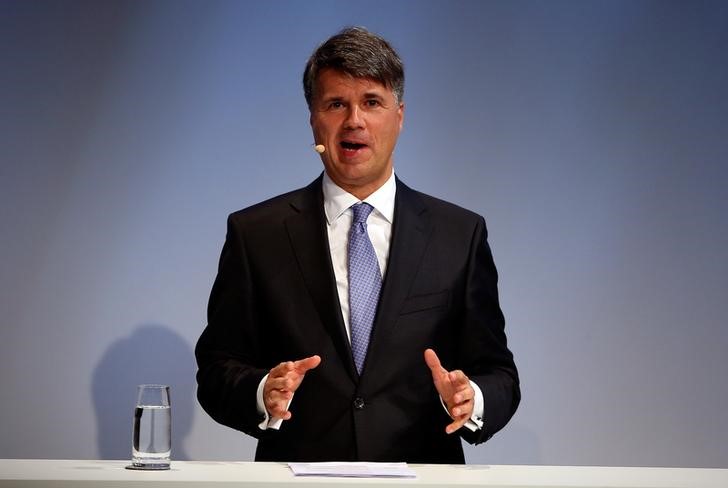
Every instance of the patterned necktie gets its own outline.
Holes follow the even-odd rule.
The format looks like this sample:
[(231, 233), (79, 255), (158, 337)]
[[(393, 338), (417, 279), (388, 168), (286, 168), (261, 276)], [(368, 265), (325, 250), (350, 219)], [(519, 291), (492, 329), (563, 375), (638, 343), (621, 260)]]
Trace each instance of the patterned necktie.
[(375, 251), (367, 233), (366, 220), (374, 207), (366, 203), (360, 203), (352, 206), (353, 218), (349, 235), (348, 252), (348, 267), (351, 343), (353, 356), (357, 371), (361, 374), (362, 369), (366, 355), (373, 323), (376, 312), (381, 286), (381, 275)]

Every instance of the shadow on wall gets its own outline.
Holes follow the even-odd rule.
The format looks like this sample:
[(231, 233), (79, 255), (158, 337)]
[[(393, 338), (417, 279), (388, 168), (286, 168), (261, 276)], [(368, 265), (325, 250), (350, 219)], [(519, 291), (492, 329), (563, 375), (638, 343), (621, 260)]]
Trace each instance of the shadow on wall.
[(172, 459), (189, 460), (184, 448), (184, 440), (191, 428), (194, 405), (195, 375), (196, 370), (194, 357), (191, 347), (171, 328), (159, 325), (141, 325), (128, 337), (117, 341), (109, 346), (93, 373), (92, 392), (97, 423), (97, 445), (100, 459), (131, 459), (131, 447), (132, 419), (137, 390), (136, 386), (140, 384), (165, 384), (171, 386), (172, 424)]

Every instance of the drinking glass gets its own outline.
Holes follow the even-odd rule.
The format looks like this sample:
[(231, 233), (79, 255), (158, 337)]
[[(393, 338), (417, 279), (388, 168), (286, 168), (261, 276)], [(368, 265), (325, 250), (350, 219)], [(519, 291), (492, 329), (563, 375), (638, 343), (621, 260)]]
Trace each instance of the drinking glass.
[(168, 385), (139, 385), (136, 406), (134, 411), (132, 445), (132, 467), (137, 469), (160, 470), (169, 469), (170, 465), (171, 443), (171, 424), (170, 389)]

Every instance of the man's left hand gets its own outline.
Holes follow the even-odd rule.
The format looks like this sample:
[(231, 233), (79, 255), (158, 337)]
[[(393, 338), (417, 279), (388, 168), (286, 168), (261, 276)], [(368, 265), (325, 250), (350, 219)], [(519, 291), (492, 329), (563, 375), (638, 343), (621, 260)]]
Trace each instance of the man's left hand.
[(473, 413), (475, 393), (467, 376), (461, 370), (448, 371), (443, 368), (437, 355), (432, 349), (427, 349), (424, 353), (424, 359), (431, 371), (434, 384), (439, 394), (446, 406), (449, 414), (454, 421), (446, 427), (446, 431), (449, 435), (461, 428), (471, 417)]

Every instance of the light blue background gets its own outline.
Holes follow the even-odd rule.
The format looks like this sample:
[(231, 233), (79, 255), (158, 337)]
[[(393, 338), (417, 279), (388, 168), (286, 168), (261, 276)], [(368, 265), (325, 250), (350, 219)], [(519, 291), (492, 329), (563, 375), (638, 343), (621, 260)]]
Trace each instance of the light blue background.
[(724, 2), (613, 1), (449, 2), (419, 1), (381, 2), (87, 1), (0, 1), (0, 262), (1, 380), (0, 457), (61, 458), (129, 458), (135, 384), (159, 381), (173, 385), (175, 459), (252, 460), (254, 440), (212, 422), (194, 400), (194, 344), (205, 323), (205, 309), (224, 236), (227, 213), (308, 183), (322, 170), (312, 142), (299, 78), (306, 58), (318, 43), (347, 24), (363, 25), (387, 37), (401, 53), (407, 69), (405, 128), (396, 151), (396, 172), (411, 186), (483, 213), (488, 223), (509, 337), (522, 377), (523, 403), (511, 424), (484, 446), (466, 450), (469, 463), (583, 464), (728, 467), (728, 326), (728, 192), (728, 61), (728, 4)]

